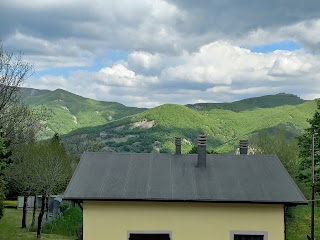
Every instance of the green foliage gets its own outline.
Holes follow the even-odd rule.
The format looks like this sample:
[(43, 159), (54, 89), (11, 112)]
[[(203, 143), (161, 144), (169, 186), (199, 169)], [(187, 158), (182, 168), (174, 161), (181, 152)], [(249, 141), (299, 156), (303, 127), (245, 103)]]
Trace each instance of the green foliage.
[(296, 179), (298, 175), (299, 171), (299, 149), (297, 140), (293, 138), (290, 139), (287, 135), (286, 129), (282, 129), (274, 134), (272, 134), (266, 131), (261, 131), (251, 139), (252, 144), (251, 145), (255, 154), (263, 154), (276, 155), (280, 160), (290, 174), (292, 178)]
[(4, 169), (7, 165), (7, 162), (5, 160), (11, 156), (11, 151), (8, 150), (10, 146), (10, 141), (6, 140), (3, 136), (4, 134), (0, 127), (0, 171)]
[(299, 138), (300, 156), (302, 159), (300, 166), (299, 180), (305, 184), (309, 186), (311, 185), (312, 159), (312, 133), (314, 128), (314, 145), (315, 175), (315, 192), (320, 194), (320, 165), (319, 167), (320, 159), (320, 103), (320, 99), (316, 100), (317, 104), (317, 109), (314, 113), (311, 119), (308, 119), (309, 127), (305, 129), (303, 133)]
[(17, 208), (17, 204), (18, 204), (17, 200), (4, 200), (3, 203), (4, 207), (7, 208)]
[[(311, 209), (310, 205), (306, 205), (308, 206), (302, 206), (290, 207), (287, 211), (286, 220), (287, 240), (306, 240), (308, 234), (310, 237), (310, 217)], [(315, 239), (320, 239), (320, 207), (316, 207), (315, 210)]]
[(58, 133), (50, 141), (20, 146), (14, 153), (14, 161), (6, 170), (6, 178), (18, 188), (20, 193), (24, 194), (30, 190), (33, 194), (40, 194), (44, 195), (60, 193), (63, 192), (72, 174), (71, 164), (73, 159), (67, 152), (61, 142)]
[(190, 108), (203, 111), (209, 111), (215, 109), (219, 109), (230, 110), (236, 112), (251, 110), (257, 108), (272, 108), (285, 105), (297, 105), (301, 104), (306, 101), (295, 95), (289, 94), (281, 93), (274, 95), (270, 95), (259, 97), (250, 98), (230, 103), (204, 103), (190, 104), (186, 106)]
[(198, 149), (197, 145), (193, 145), (191, 149), (188, 153), (191, 154), (197, 154), (198, 153)]
[(65, 211), (64, 214), (59, 217), (51, 222), (49, 222), (43, 226), (42, 232), (45, 233), (62, 235), (79, 237), (77, 236), (81, 234), (82, 234), (82, 223), (83, 219), (82, 215), (82, 211), (80, 208), (76, 207), (77, 208), (70, 208)]
[(62, 214), (70, 207), (66, 204), (61, 204), (60, 206), (59, 204), (59, 209)]
[(0, 159), (1, 159), (7, 154), (7, 150), (5, 146), (5, 142), (3, 138), (0, 136)]
[[(82, 136), (90, 141), (102, 144), (102, 149), (106, 151), (152, 152), (158, 150), (161, 152), (174, 152), (174, 136), (182, 136), (182, 153), (186, 153), (190, 151), (192, 147), (192, 143), (196, 141), (197, 136), (202, 133), (207, 135), (208, 141), (208, 151), (215, 151), (219, 153), (231, 152), (238, 143), (240, 139), (248, 139), (252, 135), (264, 129), (270, 129), (282, 125), (293, 135), (297, 135), (299, 131), (307, 127), (305, 118), (312, 115), (316, 107), (313, 101), (308, 101), (300, 105), (289, 105), (272, 108), (263, 108), (247, 111), (235, 112), (227, 110), (217, 109), (209, 111), (196, 111), (183, 106), (171, 104), (166, 104), (128, 117), (113, 121), (101, 126), (79, 129), (61, 137), (67, 149), (71, 149), (79, 139), (77, 136)], [(158, 142), (160, 147), (155, 146)]]
[(0, 220), (3, 216), (4, 212), (4, 206), (3, 202), (4, 200), (4, 196), (5, 186), (4, 181), (2, 176), (0, 176)]
[[(51, 137), (55, 132), (68, 135), (61, 135), (67, 149), (78, 157), (85, 151), (95, 151), (99, 150), (121, 152), (121, 151), (134, 152), (174, 152), (174, 137), (180, 135), (184, 138), (183, 153), (187, 153), (192, 148), (192, 144), (200, 133), (208, 135), (208, 151), (223, 152), (233, 151), (239, 140), (243, 138), (249, 138), (253, 134), (263, 129), (270, 129), (282, 124), (295, 135), (299, 134), (301, 130), (307, 127), (305, 117), (311, 117), (316, 107), (312, 101), (305, 101), (293, 95), (287, 94), (280, 94), (247, 99), (231, 103), (205, 104), (188, 105), (188, 107), (171, 104), (166, 104), (149, 110), (126, 107), (118, 103), (101, 102), (81, 97), (63, 90), (59, 89), (51, 92), (40, 92), (34, 96), (26, 96), (25, 101), (33, 106), (43, 104), (51, 114), (52, 118), (47, 121), (47, 129), (38, 136), (44, 138)], [(153, 122), (153, 127), (136, 126), (136, 124), (144, 121)]]
[[(1, 220), (0, 221), (0, 239), (3, 240), (32, 240), (36, 239), (36, 235), (34, 232), (30, 232), (25, 229), (22, 229), (20, 223), (21, 225), (21, 211), (16, 209), (6, 209), (5, 214)], [(75, 238), (74, 237), (52, 234), (43, 234), (42, 237), (43, 240), (75, 240)], [(31, 219), (32, 212), (28, 210), (28, 214), (27, 219)]]
[[(193, 145), (191, 149), (188, 153), (189, 154), (197, 154), (198, 152), (198, 147), (197, 145)], [(209, 154), (219, 154), (217, 151), (213, 150), (206, 150), (206, 153)]]
[(146, 110), (141, 108), (127, 107), (121, 104), (113, 102), (102, 102), (82, 97), (60, 89), (53, 91), (42, 91), (35, 95), (28, 94), (29, 90), (25, 90), (24, 101), (31, 106), (37, 106), (42, 105), (47, 108), (48, 113), (52, 116), (46, 121), (46, 129), (37, 136), (43, 139), (51, 138), (55, 132), (61, 134), (65, 134), (79, 128), (102, 125), (107, 123), (107, 122), (140, 112)]

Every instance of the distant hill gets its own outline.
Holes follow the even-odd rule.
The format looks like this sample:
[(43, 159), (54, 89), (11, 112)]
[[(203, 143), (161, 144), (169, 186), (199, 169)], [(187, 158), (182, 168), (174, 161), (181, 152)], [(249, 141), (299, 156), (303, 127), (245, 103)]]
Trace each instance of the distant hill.
[(303, 103), (306, 101), (293, 94), (280, 93), (275, 95), (268, 95), (259, 97), (255, 97), (229, 103), (203, 103), (191, 104), (185, 105), (192, 109), (203, 111), (209, 111), (213, 109), (221, 109), (230, 110), (236, 112), (244, 111), (253, 109), (258, 108), (271, 108), (279, 106), (288, 105), (298, 105)]
[(123, 117), (141, 112), (147, 109), (141, 108), (127, 107), (119, 103), (98, 101), (83, 97), (58, 88), (56, 91), (29, 89), (23, 89), (24, 96), (24, 101), (31, 106), (37, 106), (42, 105), (47, 108), (51, 116), (47, 123), (47, 128), (41, 134), (40, 138), (46, 138), (51, 137), (54, 132), (58, 132), (60, 134), (65, 134), (79, 128), (90, 126), (96, 126), (101, 125), (113, 120), (119, 119)]
[(58, 89), (54, 91), (30, 89), (24, 89), (25, 102), (33, 106), (44, 105), (47, 109), (51, 116), (46, 123), (46, 129), (39, 134), (39, 139), (50, 138), (55, 131), (60, 134), (67, 148), (72, 152), (78, 155), (85, 151), (94, 151), (99, 150), (121, 152), (174, 152), (174, 136), (181, 136), (183, 140), (183, 152), (189, 151), (196, 142), (197, 135), (204, 132), (208, 137), (208, 149), (220, 152), (231, 152), (240, 139), (247, 139), (261, 131), (276, 132), (285, 127), (289, 137), (294, 137), (300, 134), (301, 130), (307, 127), (307, 119), (311, 117), (316, 109), (315, 101), (305, 101), (294, 95), (284, 93), (240, 100), (232, 103), (218, 103), (190, 104), (185, 106), (173, 104), (166, 104), (150, 109), (143, 108), (127, 107), (119, 103), (98, 101), (82, 97), (64, 90)]
[(113, 121), (101, 126), (79, 129), (64, 136), (63, 139), (68, 147), (72, 151), (76, 151), (76, 147), (81, 137), (92, 144), (95, 143), (104, 151), (113, 151), (120, 152), (124, 151), (139, 152), (173, 152), (174, 148), (174, 136), (180, 136), (184, 139), (182, 148), (185, 153), (190, 150), (199, 133), (203, 133), (207, 135), (208, 139), (208, 149), (220, 152), (227, 152), (232, 151), (240, 139), (248, 139), (254, 134), (262, 130), (276, 131), (280, 128), (285, 128), (291, 136), (297, 136), (303, 129), (307, 127), (307, 118), (310, 118), (316, 109), (316, 105), (314, 101), (307, 101), (298, 105), (287, 105), (270, 108), (258, 108), (237, 112), (229, 110), (219, 109), (213, 109), (209, 111), (198, 111), (180, 105), (166, 104), (137, 114)]
[(21, 88), (21, 90), (23, 97), (34, 96), (46, 94), (52, 92), (49, 90), (43, 90), (31, 88)]

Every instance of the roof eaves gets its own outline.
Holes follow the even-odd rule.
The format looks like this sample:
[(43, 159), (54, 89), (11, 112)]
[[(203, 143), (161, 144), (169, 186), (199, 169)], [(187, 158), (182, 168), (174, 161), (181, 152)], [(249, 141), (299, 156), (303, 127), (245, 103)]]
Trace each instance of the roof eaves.
[(110, 202), (108, 201), (129, 202), (187, 202), (208, 203), (227, 203), (252, 204), (281, 204), (289, 206), (303, 205), (307, 205), (309, 201), (295, 201), (291, 202), (281, 201), (265, 201), (259, 200), (255, 201), (241, 200), (234, 200), (236, 201), (230, 200), (210, 200), (212, 199), (205, 200), (175, 199), (118, 199), (98, 198), (91, 197), (89, 198), (78, 198), (74, 197), (76, 198), (62, 198), (66, 200), (95, 201), (105, 201)]

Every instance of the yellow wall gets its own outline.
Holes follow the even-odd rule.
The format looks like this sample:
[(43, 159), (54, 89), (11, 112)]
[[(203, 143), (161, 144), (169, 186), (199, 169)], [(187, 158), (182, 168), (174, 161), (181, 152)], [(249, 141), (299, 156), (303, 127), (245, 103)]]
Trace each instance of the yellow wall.
[(84, 201), (84, 240), (127, 240), (128, 231), (171, 231), (173, 240), (230, 240), (230, 230), (253, 231), (268, 231), (268, 240), (280, 240), (284, 239), (283, 205), (242, 204), (223, 204), (201, 203), (174, 202), (122, 202)]

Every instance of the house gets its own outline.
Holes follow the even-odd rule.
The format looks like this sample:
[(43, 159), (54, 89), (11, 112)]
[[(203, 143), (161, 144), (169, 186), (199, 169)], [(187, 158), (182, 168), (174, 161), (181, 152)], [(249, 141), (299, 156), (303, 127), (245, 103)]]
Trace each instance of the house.
[(276, 156), (254, 155), (246, 155), (248, 144), (241, 142), (240, 155), (206, 155), (206, 137), (200, 136), (198, 140), (198, 154), (181, 154), (181, 139), (176, 137), (176, 154), (136, 153), (120, 153), (92, 152), (84, 153), (74, 174), (65, 192), (65, 199), (83, 201), (83, 231), (85, 240), (95, 239), (130, 240), (237, 240), (280, 240), (285, 238), (285, 207), (301, 204), (307, 204), (307, 201)]

